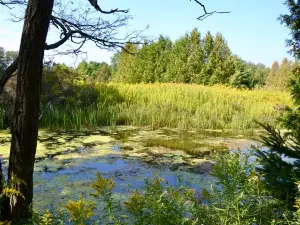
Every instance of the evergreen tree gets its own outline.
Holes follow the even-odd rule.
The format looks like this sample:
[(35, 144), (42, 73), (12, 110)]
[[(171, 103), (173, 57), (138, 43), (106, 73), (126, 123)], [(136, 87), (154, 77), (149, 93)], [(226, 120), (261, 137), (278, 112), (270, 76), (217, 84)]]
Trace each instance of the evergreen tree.
[(209, 84), (209, 82), (214, 70), (213, 57), (212, 52), (213, 54), (214, 44), (214, 39), (210, 32), (207, 32), (207, 33), (202, 41), (203, 56), (202, 60), (203, 66), (200, 73), (197, 77), (196, 79), (197, 83), (204, 84)]
[(172, 41), (167, 37), (160, 36), (158, 41), (156, 45), (157, 50), (157, 54), (155, 62), (156, 62), (155, 70), (154, 73), (155, 81), (158, 82), (163, 82), (165, 81), (164, 78), (166, 74), (168, 65), (169, 65), (170, 61), (170, 55), (172, 48)]
[(201, 40), (201, 35), (197, 29), (195, 28), (190, 34), (190, 51), (189, 56), (187, 60), (187, 67), (190, 78), (190, 82), (194, 82), (193, 83), (197, 81), (197, 79), (201, 73), (201, 71), (204, 65), (203, 62), (203, 56), (204, 58)]
[[(285, 114), (281, 120), (284, 126), (288, 131), (284, 134), (282, 134), (269, 125), (262, 125), (268, 132), (268, 136), (263, 137), (263, 144), (269, 148), (268, 152), (260, 149), (257, 149), (257, 154), (260, 158), (260, 162), (263, 167), (258, 168), (258, 172), (264, 177), (264, 181), (266, 186), (274, 196), (281, 200), (287, 206), (292, 209), (294, 201), (297, 195), (297, 189), (295, 182), (300, 180), (300, 69), (299, 65), (296, 65), (293, 70), (293, 78), (290, 83), (291, 91), (294, 101), (294, 108), (287, 108)], [(299, 58), (300, 56), (300, 49), (298, 48), (300, 40), (300, 35), (294, 35), (296, 34), (300, 34), (300, 26), (299, 22), (300, 14), (300, 9), (299, 0), (296, 5), (294, 0), (287, 0), (286, 3), (290, 11), (290, 15), (284, 15), (279, 18), (292, 30), (292, 39), (289, 43), (293, 43), (297, 46), (293, 50), (293, 54)], [(271, 70), (272, 73), (278, 71), (278, 65), (275, 65)]]
[(170, 62), (167, 68), (167, 72), (166, 74), (165, 81), (170, 82), (184, 83), (188, 83), (191, 81), (187, 65), (187, 61), (190, 53), (190, 46), (189, 41), (190, 37), (187, 33), (184, 37), (182, 37), (174, 43), (172, 50), (170, 54)]
[(273, 89), (277, 86), (274, 85), (276, 85), (275, 81), (279, 71), (279, 65), (278, 61), (275, 61), (272, 65), (270, 72), (266, 80), (266, 87), (272, 89)]
[(233, 59), (229, 48), (226, 41), (220, 33), (217, 33), (217, 34), (214, 41), (214, 46), (213, 50), (210, 55), (209, 58), (208, 66), (211, 67), (212, 75), (210, 78), (209, 83), (212, 84), (220, 83), (223, 84), (229, 83), (229, 81), (230, 77), (234, 74)]
[(132, 55), (137, 53), (139, 48), (135, 45), (128, 43), (125, 47), (125, 51), (124, 49), (121, 50), (120, 55), (118, 61), (118, 68), (114, 76), (113, 80), (119, 82), (137, 83), (141, 82), (141, 75), (136, 73), (136, 69), (135, 66), (137, 65), (136, 61), (136, 55)]
[(137, 73), (141, 74), (141, 81), (145, 83), (154, 83), (155, 81), (155, 72), (157, 56), (157, 51), (156, 46), (158, 45), (154, 42), (153, 42), (148, 45), (149, 44), (145, 44), (139, 52), (138, 57), (139, 55), (139, 61), (137, 65), (136, 64), (136, 68), (139, 72)]
[(0, 47), (0, 66), (5, 69), (6, 68), (5, 57), (5, 51), (3, 47)]
[(292, 63), (286, 58), (284, 58), (281, 64), (277, 75), (274, 80), (275, 86), (277, 90), (281, 90), (282, 91), (287, 89), (288, 87), (289, 82), (292, 76)]
[(234, 64), (235, 72), (233, 76), (232, 75), (231, 80), (230, 82), (233, 87), (240, 88), (245, 88), (249, 89), (253, 88), (253, 74), (251, 70), (247, 65), (247, 63), (240, 58), (238, 57), (234, 57)]

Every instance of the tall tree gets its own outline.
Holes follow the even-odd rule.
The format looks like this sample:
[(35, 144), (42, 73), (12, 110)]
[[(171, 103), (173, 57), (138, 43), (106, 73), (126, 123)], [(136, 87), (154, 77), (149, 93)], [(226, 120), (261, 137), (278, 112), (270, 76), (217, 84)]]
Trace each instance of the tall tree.
[(296, 0), (286, 0), (284, 4), (286, 5), (289, 11), (289, 14), (280, 15), (279, 20), (280, 20), (282, 24), (286, 25), (290, 30), (291, 39), (286, 40), (286, 43), (287, 47), (290, 47), (290, 51), (289, 51), (295, 58), (299, 59), (300, 57), (300, 45), (299, 41), (300, 37), (300, 12), (299, 14), (300, 8), (300, 4), (299, 0), (295, 1)]
[(233, 87), (240, 88), (244, 88), (251, 89), (253, 86), (253, 76), (252, 78), (253, 73), (251, 71), (247, 66), (247, 64), (245, 61), (238, 57), (234, 57), (234, 62), (235, 72), (231, 78), (231, 84)]
[(41, 78), (45, 44), (54, 0), (47, 0), (43, 1), (35, 0), (29, 0), (27, 6), (21, 42), (18, 60), (17, 79), (17, 90), (14, 114), (14, 118), (13, 125), (11, 129), (12, 134), (12, 138), (9, 162), (8, 183), (12, 182), (15, 176), (23, 182), (13, 182), (13, 188), (23, 194), (12, 197), (7, 205), (10, 208), (6, 216), (11, 220), (21, 221), (30, 217), (29, 205), (32, 203), (33, 191), (33, 173), (34, 163), (37, 141), (40, 94)]
[[(118, 68), (114, 75), (113, 81), (121, 82), (136, 83), (141, 82), (141, 75), (134, 72), (138, 69), (135, 67), (136, 63), (136, 59), (134, 55), (131, 55), (137, 53), (139, 48), (135, 45), (128, 43), (125, 47), (125, 48), (121, 50), (120, 55), (118, 59)], [(129, 53), (128, 52), (133, 53), (131, 54), (127, 54)]]
[(172, 50), (170, 54), (170, 62), (167, 69), (165, 81), (166, 80), (170, 82), (184, 83), (188, 83), (191, 81), (191, 77), (190, 77), (187, 65), (188, 58), (190, 54), (190, 38), (188, 32), (187, 34), (174, 42)]
[(203, 39), (202, 41), (203, 57), (203, 63), (204, 65), (201, 70), (200, 75), (199, 73), (196, 79), (198, 84), (199, 83), (204, 84), (209, 84), (210, 79), (213, 73), (214, 69), (213, 61), (211, 60), (214, 47), (214, 39), (212, 34), (210, 33), (212, 32), (207, 32), (207, 33)]
[(280, 68), (278, 61), (275, 61), (272, 65), (270, 72), (266, 80), (266, 85), (267, 87), (272, 89), (273, 88), (274, 90), (275, 86), (275, 82), (276, 76), (277, 76), (279, 71), (279, 66)]
[(231, 55), (231, 52), (228, 46), (226, 41), (220, 33), (217, 33), (216, 37), (215, 37), (213, 50), (211, 53), (210, 52), (208, 65), (211, 67), (212, 75), (210, 78), (209, 83), (212, 84), (219, 83), (224, 84), (229, 83), (229, 78), (234, 74), (233, 59)]
[[(293, 70), (294, 77), (290, 83), (291, 93), (294, 100), (294, 107), (286, 109), (285, 114), (281, 119), (285, 128), (287, 129), (287, 132), (283, 135), (272, 127), (268, 125), (263, 125), (268, 132), (267, 136), (263, 138), (263, 142), (269, 149), (269, 151), (264, 151), (257, 148), (257, 154), (260, 158), (261, 166), (258, 171), (264, 178), (264, 182), (266, 186), (274, 196), (281, 200), (285, 205), (291, 209), (293, 209), (294, 202), (297, 195), (298, 189), (295, 182), (300, 180), (300, 98), (300, 69), (298, 64)], [(285, 3), (289, 10), (289, 14), (280, 16), (280, 20), (289, 27), (291, 31), (292, 39), (287, 42), (289, 46), (293, 47), (291, 52), (298, 60), (300, 57), (300, 50), (299, 46), (300, 40), (300, 1), (288, 0)], [(272, 69), (274, 73), (274, 68), (278, 71), (278, 65), (275, 65)]]
[(260, 63), (256, 64), (249, 62), (247, 64), (248, 69), (251, 71), (253, 81), (253, 85), (257, 87), (261, 87), (265, 86), (267, 77), (268, 76), (270, 72), (270, 68), (266, 67), (265, 65)]
[(197, 78), (201, 72), (202, 69), (204, 65), (203, 60), (204, 54), (203, 56), (203, 51), (201, 43), (201, 35), (197, 29), (193, 29), (193, 30), (190, 34), (190, 52), (187, 61), (187, 67), (190, 78), (190, 82), (197, 82)]
[(286, 58), (284, 58), (281, 64), (277, 75), (275, 78), (274, 82), (277, 90), (282, 90), (280, 91), (287, 90), (289, 82), (292, 77), (292, 62), (288, 61), (288, 59)]
[(167, 37), (160, 36), (156, 44), (156, 49), (157, 53), (156, 58), (156, 62), (154, 74), (156, 83), (157, 82), (163, 82), (164, 80), (165, 75), (167, 71), (167, 67), (170, 62), (170, 58), (169, 58), (172, 47), (172, 41)]

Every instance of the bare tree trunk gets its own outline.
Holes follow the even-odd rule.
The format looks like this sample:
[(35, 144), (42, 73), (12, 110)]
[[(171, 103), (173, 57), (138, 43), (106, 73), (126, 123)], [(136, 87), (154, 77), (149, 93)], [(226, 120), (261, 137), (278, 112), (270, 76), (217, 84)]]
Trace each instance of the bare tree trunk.
[(18, 222), (30, 218), (29, 206), (32, 202), (33, 194), (33, 172), (36, 149), (38, 130), (38, 116), (40, 100), (40, 90), (45, 43), (52, 11), (54, 0), (29, 0), (27, 7), (24, 24), (19, 54), (17, 72), (17, 89), (12, 130), (12, 139), (9, 163), (8, 180), (10, 182), (13, 176), (23, 181), (25, 183), (14, 183), (13, 187), (21, 192), (25, 199), (19, 196), (13, 196), (9, 201), (10, 215), (7, 215), (8, 219)]

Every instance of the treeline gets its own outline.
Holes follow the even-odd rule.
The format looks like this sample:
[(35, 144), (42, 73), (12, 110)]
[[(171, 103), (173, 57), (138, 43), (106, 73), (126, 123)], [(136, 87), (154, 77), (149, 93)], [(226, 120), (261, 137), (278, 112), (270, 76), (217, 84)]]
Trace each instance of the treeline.
[[(193, 31), (184, 35), (184, 36), (173, 42), (167, 37), (160, 36), (158, 40), (141, 46), (127, 44), (126, 49), (114, 55), (112, 62), (113, 74), (113, 79), (117, 81), (132, 83), (138, 83), (142, 82), (146, 83), (163, 82), (188, 83), (194, 83), (207, 85), (220, 84), (228, 84), (238, 88), (251, 88), (267, 86), (273, 89), (286, 89), (288, 81), (291, 75), (292, 63), (285, 58), (280, 66), (278, 62), (275, 62), (271, 69), (260, 63), (258, 64), (247, 62), (232, 53), (224, 37), (218, 32), (214, 37), (209, 31), (203, 38), (196, 28)], [(126, 52), (132, 52), (135, 55), (131, 55)]]
[[(111, 60), (111, 64), (95, 62), (89, 62), (83, 61), (75, 68), (68, 67), (64, 64), (54, 64), (46, 65), (44, 69), (44, 75), (51, 74), (56, 76), (66, 76), (70, 79), (74, 79), (89, 82), (99, 82), (103, 83), (112, 81), (116, 82), (131, 83), (192, 83), (208, 85), (221, 84), (229, 85), (238, 88), (254, 89), (255, 88), (264, 88), (276, 90), (286, 90), (294, 68), (296, 63), (289, 61), (285, 58), (281, 63), (275, 61), (270, 69), (262, 63), (255, 64), (245, 61), (232, 53), (224, 37), (218, 32), (214, 37), (209, 31), (202, 37), (198, 30), (195, 29), (173, 42), (168, 37), (160, 36), (157, 40), (150, 43), (146, 42), (142, 45), (127, 44), (124, 49), (114, 54)], [(17, 56), (16, 52), (6, 52), (0, 46), (0, 64), (5, 68)], [(54, 79), (46, 77), (45, 79)]]

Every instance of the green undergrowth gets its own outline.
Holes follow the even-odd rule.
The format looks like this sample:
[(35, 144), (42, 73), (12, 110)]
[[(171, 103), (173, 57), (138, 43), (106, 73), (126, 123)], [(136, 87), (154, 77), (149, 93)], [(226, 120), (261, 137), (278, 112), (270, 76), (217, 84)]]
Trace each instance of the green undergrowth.
[(271, 196), (265, 188), (260, 176), (255, 171), (256, 163), (249, 160), (250, 155), (237, 152), (232, 152), (227, 154), (220, 154), (214, 155), (216, 162), (211, 173), (216, 179), (216, 183), (212, 184), (211, 189), (202, 189), (199, 193), (192, 188), (183, 185), (178, 188), (169, 185), (168, 182), (156, 175), (150, 179), (146, 179), (144, 187), (139, 190), (133, 190), (126, 200), (121, 201), (113, 197), (113, 190), (116, 182), (109, 178), (105, 178), (100, 174), (97, 175), (97, 180), (90, 185), (91, 191), (89, 198), (81, 195), (75, 200), (69, 200), (59, 212), (53, 212), (49, 210), (42, 214), (34, 213), (33, 222), (36, 224), (49, 225), (72, 224), (76, 225), (91, 224), (107, 224), (164, 225), (168, 224), (173, 225), (181, 224), (194, 225), (198, 224), (207, 225), (221, 224), (224, 225), (251, 225), (255, 224), (260, 225), (300, 225), (299, 203), (300, 199), (295, 199), (295, 212), (288, 211), (284, 208), (279, 207), (279, 200)]

